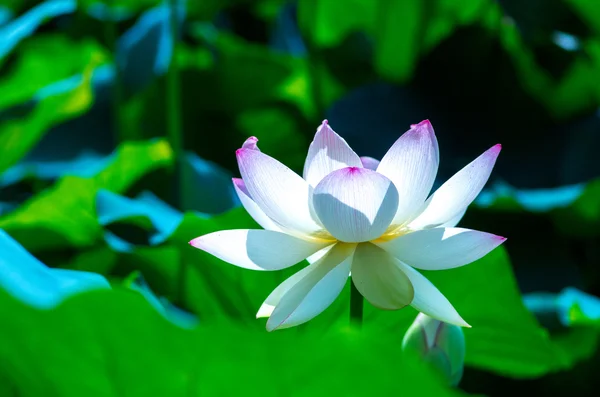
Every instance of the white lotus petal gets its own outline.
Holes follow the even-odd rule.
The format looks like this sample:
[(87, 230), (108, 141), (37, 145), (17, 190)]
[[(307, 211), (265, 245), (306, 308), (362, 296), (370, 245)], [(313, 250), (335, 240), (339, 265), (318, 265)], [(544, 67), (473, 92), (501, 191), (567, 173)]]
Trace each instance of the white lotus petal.
[(414, 294), (413, 287), (408, 277), (397, 265), (398, 261), (385, 251), (378, 247), (370, 243), (362, 243), (357, 246), (353, 259), (351, 271), (352, 271), (352, 281), (360, 293), (372, 304), (376, 307), (387, 310), (396, 310), (411, 304)]
[(313, 193), (313, 205), (316, 213), (322, 223), (329, 233), (340, 241), (349, 242), (360, 242), (372, 240), (382, 235), (390, 224), (396, 212), (398, 204), (398, 193), (389, 179), (378, 173), (364, 168), (350, 167), (332, 172), (319, 183)]
[(501, 145), (498, 144), (489, 149), (480, 156), (457, 173), (442, 185), (427, 201), (423, 212), (408, 226), (412, 229), (421, 229), (429, 227), (434, 227), (445, 223), (456, 217), (460, 213), (465, 210), (468, 206), (477, 196), (484, 186), (488, 179), (501, 149)]
[(310, 272), (314, 270), (314, 264), (332, 249), (335, 245), (332, 245), (317, 252), (307, 259), (310, 265), (294, 274), (283, 282), (277, 287), (272, 292), (266, 299), (259, 309), (256, 318), (269, 317), (275, 308), (279, 303), (282, 297), (295, 285)]
[(330, 244), (329, 242), (313, 242), (294, 237), (280, 232), (265, 230), (257, 230), (240, 229), (219, 231), (202, 236), (190, 241), (191, 245), (207, 252), (224, 261), (240, 267), (255, 270), (277, 270), (289, 267), (301, 261)]
[(444, 223), (440, 225), (440, 227), (451, 228), (456, 227), (461, 220), (465, 214), (467, 209), (465, 208), (464, 210), (460, 212), (455, 216)]
[(267, 230), (282, 231), (281, 227), (268, 217), (252, 199), (247, 189), (243, 180), (239, 178), (233, 178), (233, 182), (235, 190), (244, 208), (255, 221), (262, 227)]
[(465, 322), (445, 296), (427, 279), (417, 271), (409, 266), (398, 261), (397, 264), (409, 278), (414, 288), (414, 297), (411, 306), (417, 310), (441, 321), (465, 327), (471, 327)]
[(309, 203), (309, 193), (310, 187), (306, 181), (278, 161), (256, 150), (243, 148), (236, 151), (240, 171), (246, 187), (252, 198), (262, 211), (277, 224), (288, 230), (292, 230), (302, 235), (317, 235), (321, 234), (322, 229), (313, 219), (310, 214)]
[(266, 326), (268, 331), (292, 327), (308, 321), (324, 311), (337, 297), (342, 290), (348, 278), (353, 253), (356, 245), (350, 244), (338, 243), (322, 258), (305, 269), (305, 273), (297, 280), (290, 281), (295, 283), (280, 299), (278, 304), (272, 312)]
[(376, 170), (380, 163), (380, 161), (374, 158), (367, 156), (361, 156), (360, 159), (363, 166), (365, 168), (372, 170)]
[(461, 228), (433, 228), (413, 232), (385, 242), (374, 242), (379, 246), (401, 261), (413, 267), (426, 270), (442, 270), (462, 266), (477, 260), (484, 256), (507, 239), (493, 234)]
[(333, 246), (334, 245), (331, 245), (327, 247), (306, 258), (307, 262), (310, 264), (311, 264), (317, 261), (323, 257)]
[(428, 119), (418, 124), (412, 125), (410, 130), (403, 134), (393, 145), (382, 159), (376, 170), (390, 179), (396, 187), (401, 198), (397, 212), (392, 223), (400, 225), (415, 217), (429, 194), (434, 183), (439, 163), (439, 149), (433, 128)]
[(352, 166), (357, 167), (362, 167), (362, 163), (359, 157), (350, 147), (343, 138), (333, 131), (325, 120), (316, 132), (314, 139), (310, 146), (305, 163), (303, 175), (305, 180), (314, 187), (327, 175), (336, 170)]

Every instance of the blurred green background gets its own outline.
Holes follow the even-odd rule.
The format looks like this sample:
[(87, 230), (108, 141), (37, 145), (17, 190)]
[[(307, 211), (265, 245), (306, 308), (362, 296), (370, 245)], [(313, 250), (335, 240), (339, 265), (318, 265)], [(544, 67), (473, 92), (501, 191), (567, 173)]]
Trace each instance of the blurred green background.
[[(506, 395), (524, 391), (541, 395), (590, 396), (599, 389), (600, 259), (600, 3), (596, 0), (77, 0), (1, 0), (0, 5), (0, 230), (0, 318), (0, 396), (29, 396), (386, 395), (425, 396)], [(459, 388), (449, 388), (433, 369), (401, 350), (402, 337), (417, 314), (412, 308), (383, 313), (366, 304), (363, 330), (348, 326), (349, 287), (331, 307), (306, 325), (268, 334), (254, 315), (271, 290), (297, 269), (262, 273), (236, 268), (186, 244), (190, 239), (215, 230), (258, 227), (240, 206), (230, 178), (239, 176), (234, 153), (249, 135), (258, 137), (261, 150), (300, 172), (313, 134), (324, 118), (360, 155), (379, 158), (410, 125), (429, 118), (435, 128), (442, 156), (436, 187), (490, 146), (502, 142), (503, 150), (489, 183), (459, 225), (509, 237), (507, 243), (482, 259), (462, 268), (426, 274), (474, 328), (465, 330), (467, 352), (465, 373)], [(94, 272), (105, 277), (84, 279), (70, 270)]]

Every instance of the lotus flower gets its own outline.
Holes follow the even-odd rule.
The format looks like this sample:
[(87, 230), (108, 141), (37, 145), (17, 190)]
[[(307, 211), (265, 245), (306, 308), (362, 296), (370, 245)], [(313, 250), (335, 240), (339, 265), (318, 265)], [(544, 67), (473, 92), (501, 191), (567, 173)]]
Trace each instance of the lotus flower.
[(436, 319), (461, 326), (469, 326), (439, 290), (414, 268), (428, 270), (448, 269), (464, 265), (481, 258), (506, 239), (492, 234), (454, 227), (486, 183), (500, 150), (500, 145), (494, 146), (457, 173), (428, 198), (436, 176), (439, 160), (438, 145), (431, 123), (426, 120), (412, 127), (396, 141), (379, 163), (373, 158), (360, 158), (338, 134), (324, 121), (318, 129), (309, 149), (302, 177), (257, 148), (257, 138), (251, 136), (236, 153), (242, 179), (233, 179), (235, 188), (244, 207), (264, 230), (228, 230), (211, 233), (192, 240), (190, 244), (236, 266), (257, 270), (277, 270), (286, 268), (307, 259), (310, 264), (286, 280), (271, 293), (258, 311), (257, 317), (269, 317), (266, 326), (268, 331), (296, 326), (313, 318), (326, 309), (341, 292), (350, 274), (358, 291), (374, 306), (386, 310), (396, 310), (408, 305)]
[(447, 380), (450, 385), (455, 386), (459, 383), (462, 377), (464, 367), (465, 351), (465, 340), (462, 328), (455, 325), (442, 322), (420, 313), (405, 334), (402, 345), (405, 350), (411, 349), (423, 357), (428, 362), (438, 369)]

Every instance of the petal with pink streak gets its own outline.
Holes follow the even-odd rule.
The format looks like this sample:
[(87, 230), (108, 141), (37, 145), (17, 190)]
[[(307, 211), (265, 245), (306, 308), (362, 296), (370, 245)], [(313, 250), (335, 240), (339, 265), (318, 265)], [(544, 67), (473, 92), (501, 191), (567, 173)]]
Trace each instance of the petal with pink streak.
[(242, 148), (245, 149), (255, 150), (260, 151), (260, 150), (257, 145), (258, 139), (257, 137), (251, 136), (243, 143)]
[(412, 125), (410, 130), (403, 134), (388, 151), (379, 164), (377, 171), (390, 179), (396, 187), (401, 198), (397, 212), (391, 224), (401, 225), (415, 217), (418, 213), (430, 192), (436, 177), (439, 163), (439, 149), (433, 128), (430, 121), (426, 120), (418, 124)]
[(385, 232), (396, 213), (398, 202), (398, 192), (390, 180), (379, 173), (364, 168), (350, 167), (335, 171), (327, 176), (318, 184), (313, 193), (313, 205), (316, 213), (323, 225), (331, 235), (343, 242), (363, 242), (378, 238)]
[(305, 163), (303, 175), (305, 180), (314, 187), (327, 175), (336, 170), (352, 166), (355, 167), (362, 167), (362, 163), (359, 157), (350, 147), (343, 138), (333, 131), (326, 119), (318, 129), (310, 146)]
[(267, 216), (254, 201), (251, 197), (242, 179), (240, 178), (233, 178), (233, 182), (235, 190), (243, 206), (252, 218), (262, 227), (267, 230), (279, 231), (283, 231), (281, 227), (275, 223), (272, 219)]
[(471, 202), (475, 199), (485, 185), (491, 173), (502, 146), (498, 144), (489, 149), (454, 175), (439, 188), (433, 194), (426, 202), (423, 212), (409, 224), (409, 228), (414, 229), (420, 229), (438, 226), (450, 221), (466, 209)]
[(374, 243), (401, 261), (415, 268), (426, 270), (443, 270), (462, 266), (478, 260), (504, 242), (506, 238), (492, 234), (463, 228), (435, 228), (416, 231), (388, 241)]
[(278, 225), (301, 236), (324, 236), (322, 229), (312, 218), (309, 206), (310, 186), (306, 181), (287, 167), (271, 157), (255, 150), (242, 148), (236, 151), (239, 168), (246, 187), (252, 198), (261, 210)]
[(376, 170), (380, 163), (380, 161), (374, 158), (367, 156), (361, 156), (360, 159), (362, 164), (364, 168), (372, 170)]

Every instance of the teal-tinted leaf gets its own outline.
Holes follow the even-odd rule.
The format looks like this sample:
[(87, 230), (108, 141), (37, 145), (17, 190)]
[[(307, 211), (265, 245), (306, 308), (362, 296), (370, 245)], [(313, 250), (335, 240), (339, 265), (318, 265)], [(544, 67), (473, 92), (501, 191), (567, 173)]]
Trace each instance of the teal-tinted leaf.
[[(173, 155), (171, 149), (166, 141), (158, 140), (153, 142), (124, 144), (117, 151), (112, 162), (104, 169), (92, 178), (66, 177), (58, 181), (54, 186), (32, 198), (16, 210), (0, 218), (0, 228), (3, 228), (21, 242), (31, 251), (54, 249), (67, 246), (84, 247), (90, 246), (101, 236), (101, 228), (96, 218), (95, 209), (95, 198), (98, 190), (105, 189), (118, 193), (125, 192), (129, 186), (146, 174), (153, 170), (172, 165)], [(37, 237), (31, 240), (32, 235)]]
[(548, 213), (559, 231), (564, 234), (578, 237), (597, 236), (600, 232), (600, 208), (597, 204), (600, 199), (600, 180), (594, 180), (586, 184), (580, 184), (544, 189), (515, 189), (503, 183), (497, 184), (483, 192), (475, 201), (475, 205), (486, 210), (498, 212), (519, 212)]
[(66, 175), (84, 177), (90, 177), (95, 175), (108, 165), (112, 158), (103, 156), (91, 152), (83, 153), (71, 160), (25, 160), (13, 166), (0, 175), (0, 187), (5, 187), (22, 181), (27, 179), (46, 180), (54, 180)]
[(175, 324), (184, 328), (194, 328), (198, 323), (197, 318), (193, 315), (180, 309), (164, 298), (157, 297), (147, 284), (144, 278), (139, 271), (131, 274), (125, 281), (125, 285), (129, 288), (139, 292), (160, 314)]
[(411, 356), (402, 354), (398, 337), (388, 334), (359, 334), (335, 328), (325, 334), (286, 332), (270, 334), (262, 330), (241, 329), (232, 325), (204, 324), (193, 330), (183, 329), (167, 322), (138, 294), (119, 289), (76, 296), (51, 312), (41, 312), (25, 306), (0, 292), (0, 317), (5, 325), (0, 329), (1, 338), (12, 342), (0, 344), (0, 378), (11, 380), (12, 389), (23, 396), (56, 395), (65, 396), (136, 396), (243, 395), (258, 393), (267, 396), (293, 395), (298, 396), (331, 395), (427, 395), (444, 397), (465, 395), (441, 385), (441, 380)]
[(4, 5), (0, 5), (0, 26), (2, 26), (12, 19), (13, 17), (13, 11), (9, 8)]
[(21, 40), (29, 36), (43, 23), (52, 18), (66, 14), (71, 13), (75, 10), (76, 4), (75, 0), (49, 0), (35, 6), (22, 15), (0, 28), (0, 59), (10, 52)]
[[(123, 80), (131, 90), (139, 90), (148, 85), (152, 79), (165, 74), (171, 61), (174, 45), (174, 39), (171, 33), (171, 7), (168, 1), (161, 5), (144, 12), (139, 19), (118, 41), (116, 57), (116, 61), (121, 71)], [(177, 20), (181, 23), (185, 16), (184, 6), (176, 6)]]
[(558, 294), (546, 293), (530, 293), (524, 296), (525, 305), (535, 314), (539, 313), (542, 315), (550, 313), (557, 317), (563, 326), (570, 326), (585, 325), (590, 321), (600, 320), (600, 298), (594, 296), (581, 291), (576, 288), (568, 287)]
[[(165, 241), (179, 225), (183, 218), (183, 214), (168, 205), (149, 192), (143, 192), (134, 200), (103, 189), (98, 192), (96, 199), (96, 211), (99, 224), (105, 227), (118, 224), (125, 226), (137, 227), (147, 234), (147, 244), (156, 245)], [(132, 230), (126, 229), (124, 233), (118, 234), (107, 229), (104, 233), (105, 241), (115, 250), (121, 252), (131, 252), (135, 244), (131, 239)]]
[(555, 209), (567, 207), (574, 203), (584, 193), (585, 185), (580, 184), (564, 186), (556, 188), (540, 189), (516, 189), (505, 183), (497, 182), (478, 196), (474, 203), (477, 207), (488, 208), (498, 211), (514, 211), (547, 212)]
[(0, 286), (2, 290), (7, 292), (17, 299), (31, 306), (43, 309), (53, 308), (66, 298), (75, 294), (90, 290), (109, 288), (109, 284), (103, 276), (94, 273), (70, 270), (48, 268), (29, 253), (0, 228)]
[(224, 212), (240, 205), (240, 203), (232, 183), (232, 179), (233, 175), (228, 171), (217, 164), (199, 157), (194, 153), (189, 152), (185, 154), (182, 169), (182, 182), (184, 190), (182, 196), (182, 209), (196, 211), (207, 214), (216, 214)]

